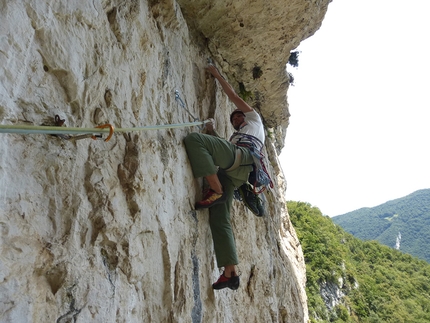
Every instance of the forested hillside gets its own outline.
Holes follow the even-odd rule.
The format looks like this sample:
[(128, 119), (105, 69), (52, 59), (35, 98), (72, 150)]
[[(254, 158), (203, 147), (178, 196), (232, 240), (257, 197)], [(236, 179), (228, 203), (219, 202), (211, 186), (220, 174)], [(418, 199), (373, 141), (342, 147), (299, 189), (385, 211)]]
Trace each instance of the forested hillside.
[(376, 240), (388, 246), (410, 254), (430, 262), (430, 248), (428, 247), (430, 243), (430, 189), (424, 189), (415, 192), (405, 197), (393, 200), (372, 208), (364, 208), (331, 218), (334, 222), (339, 225), (348, 232), (361, 239), (366, 240)]
[(307, 289), (309, 311), (311, 322), (340, 322), (399, 323), (405, 322), (416, 323), (430, 323), (430, 265), (424, 261), (381, 244), (375, 241), (363, 241), (346, 232), (328, 217), (323, 216), (317, 207), (312, 207), (309, 203), (289, 201), (287, 204), (291, 220), (295, 228), (302, 246), (305, 258), (307, 274)]

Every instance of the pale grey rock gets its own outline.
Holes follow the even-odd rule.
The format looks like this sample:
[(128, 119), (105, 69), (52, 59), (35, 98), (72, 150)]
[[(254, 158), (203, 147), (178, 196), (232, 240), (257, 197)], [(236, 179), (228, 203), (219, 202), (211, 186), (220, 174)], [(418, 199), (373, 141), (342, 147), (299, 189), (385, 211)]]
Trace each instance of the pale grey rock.
[(340, 278), (337, 283), (331, 282), (322, 282), (320, 286), (320, 292), (323, 299), (328, 310), (331, 311), (338, 305), (340, 304), (344, 301), (344, 297), (345, 295), (341, 288), (344, 284), (343, 285), (343, 280), (344, 279)]
[[(273, 142), (268, 138), (266, 147), (276, 188), (266, 194), (269, 210), (266, 218), (256, 218), (239, 203), (234, 204), (233, 224), (240, 256), (241, 288), (237, 291), (212, 291), (211, 284), (218, 276), (206, 211), (193, 211), (193, 204), (201, 195), (201, 181), (193, 178), (182, 140), (191, 131), (200, 131), (196, 127), (115, 134), (109, 142), (84, 139), (73, 142), (47, 135), (0, 134), (0, 322), (306, 322), (308, 318), (305, 290), (305, 266), (301, 247), (287, 214), (284, 195), (286, 186)], [(0, 8), (0, 124), (52, 125), (56, 114), (70, 127), (93, 127), (100, 123), (110, 123), (118, 127), (129, 127), (190, 122), (192, 117), (175, 101), (175, 90), (179, 91), (187, 109), (201, 120), (212, 116), (218, 123), (218, 131), (225, 136), (229, 135), (228, 115), (233, 108), (212, 77), (205, 72), (206, 58), (237, 57), (238, 50), (205, 45), (197, 35), (205, 25), (193, 26), (183, 18), (182, 9), (175, 1), (34, 1), (3, 1)], [(293, 40), (281, 45), (282, 49), (267, 50), (266, 64), (276, 58), (278, 66), (285, 64), (286, 57), (275, 57), (278, 52), (286, 53), (301, 41), (296, 28), (289, 31)], [(217, 61), (228, 77), (238, 79), (237, 61)], [(298, 9), (298, 2), (284, 2), (298, 18), (306, 9)], [(265, 1), (249, 3), (248, 9), (260, 8)], [(272, 37), (288, 37), (273, 28)], [(270, 120), (272, 111), (262, 109), (262, 114)], [(248, 67), (254, 64), (254, 59), (245, 62), (243, 53), (241, 58)], [(303, 1), (303, 6), (313, 11), (309, 1)], [(283, 73), (279, 70), (263, 73), (277, 75)], [(309, 30), (315, 30), (321, 21), (316, 21)], [(247, 25), (250, 20), (244, 12), (243, 20)], [(271, 80), (283, 88), (272, 75)], [(255, 38), (254, 46), (263, 40)], [(196, 9), (204, 2), (195, 2)], [(249, 90), (248, 80), (242, 80)]]

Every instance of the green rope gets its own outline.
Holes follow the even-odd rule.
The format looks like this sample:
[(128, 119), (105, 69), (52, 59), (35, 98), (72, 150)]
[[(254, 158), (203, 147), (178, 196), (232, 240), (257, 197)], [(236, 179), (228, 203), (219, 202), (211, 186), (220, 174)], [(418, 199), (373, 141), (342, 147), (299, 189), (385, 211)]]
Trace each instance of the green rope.
[[(50, 134), (54, 135), (59, 134), (69, 134), (104, 133), (109, 133), (111, 129), (105, 128), (87, 128), (69, 127), (47, 126), (39, 126), (17, 125), (0, 125), (0, 133), (32, 134)], [(149, 130), (178, 128), (195, 126), (204, 125), (209, 122), (209, 119), (204, 121), (193, 122), (185, 123), (148, 126), (129, 128), (115, 128), (113, 132), (129, 132)]]

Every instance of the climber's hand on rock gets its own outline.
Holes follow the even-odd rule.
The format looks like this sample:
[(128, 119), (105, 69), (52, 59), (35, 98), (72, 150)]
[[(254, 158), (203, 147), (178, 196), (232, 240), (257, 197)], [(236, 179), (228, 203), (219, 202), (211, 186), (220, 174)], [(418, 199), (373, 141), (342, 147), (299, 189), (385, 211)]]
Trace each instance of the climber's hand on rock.
[(206, 123), (206, 127), (207, 131), (212, 133), (215, 129), (215, 120), (212, 118), (207, 119), (211, 122)]
[(207, 71), (211, 73), (215, 78), (221, 77), (221, 76), (218, 70), (213, 64), (209, 64), (207, 68)]

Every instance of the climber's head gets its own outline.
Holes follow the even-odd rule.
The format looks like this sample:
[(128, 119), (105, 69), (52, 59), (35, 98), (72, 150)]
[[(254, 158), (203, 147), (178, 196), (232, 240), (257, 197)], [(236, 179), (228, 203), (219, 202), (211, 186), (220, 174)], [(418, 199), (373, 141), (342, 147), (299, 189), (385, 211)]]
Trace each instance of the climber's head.
[(245, 116), (244, 112), (239, 109), (237, 109), (233, 111), (230, 116), (230, 121), (234, 128), (234, 129), (239, 130), (240, 126), (245, 120)]

